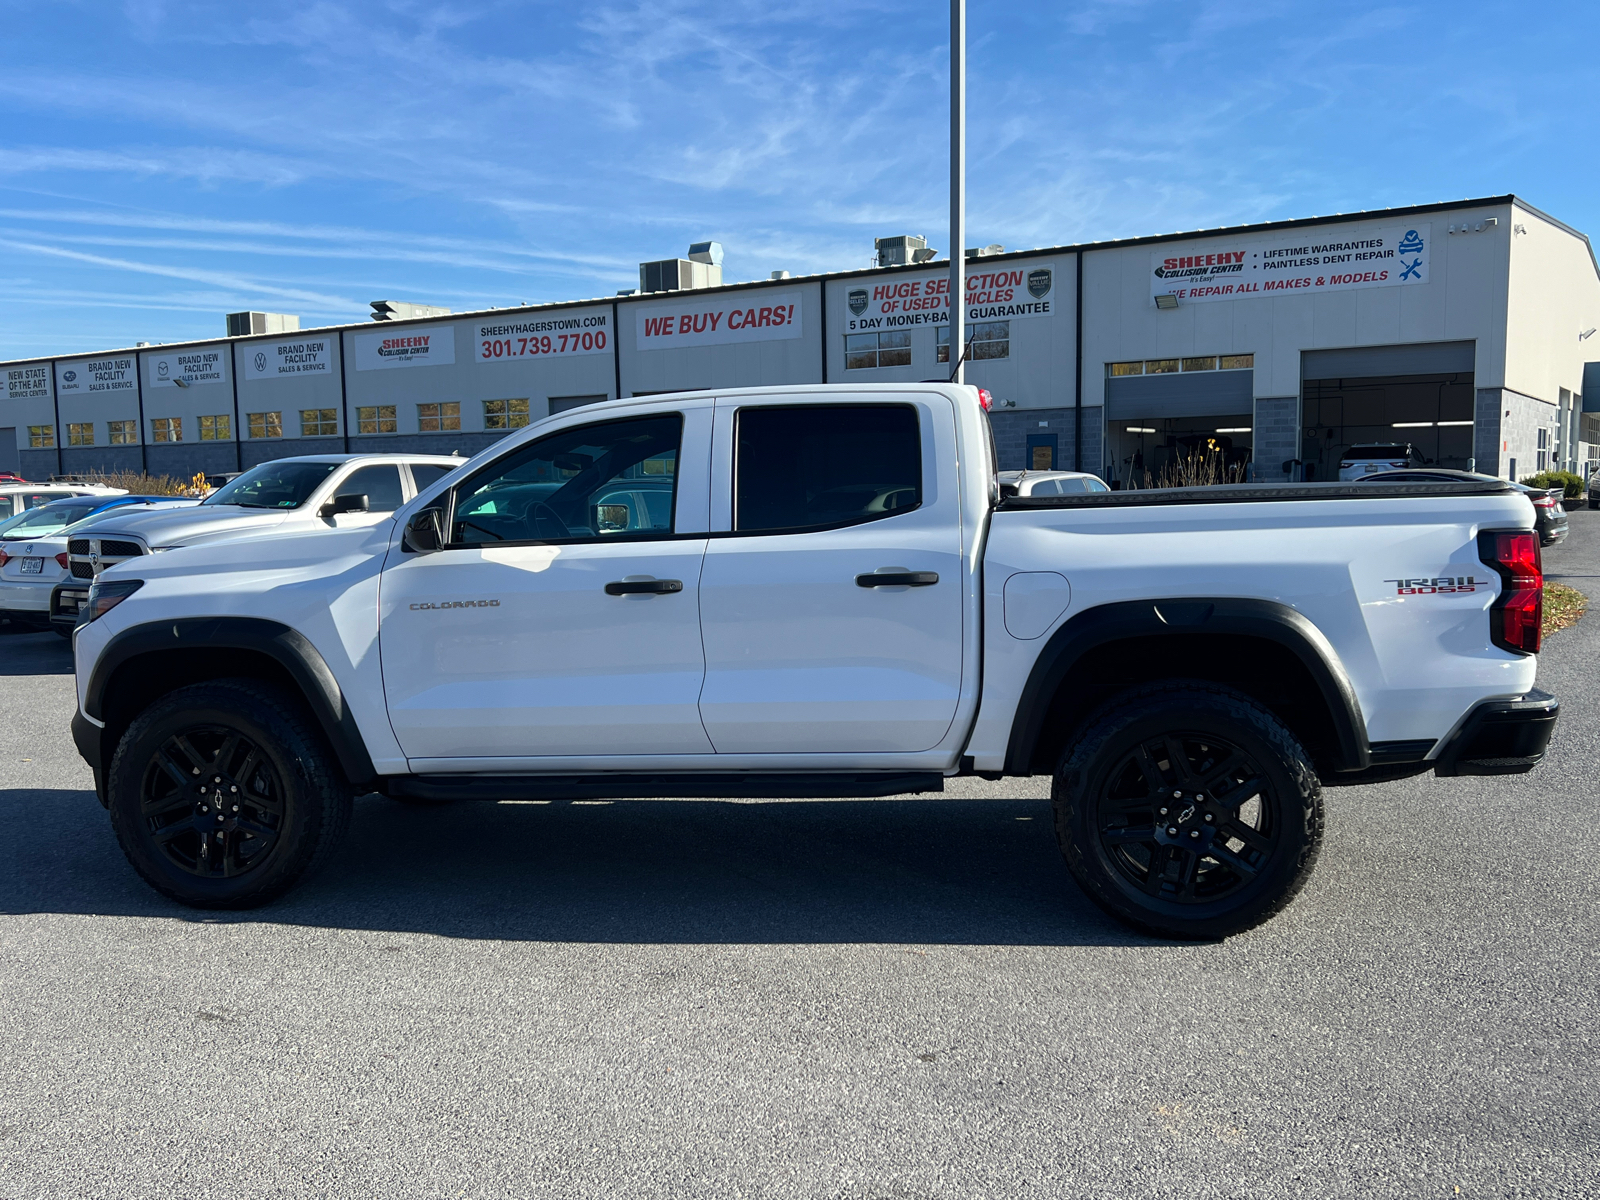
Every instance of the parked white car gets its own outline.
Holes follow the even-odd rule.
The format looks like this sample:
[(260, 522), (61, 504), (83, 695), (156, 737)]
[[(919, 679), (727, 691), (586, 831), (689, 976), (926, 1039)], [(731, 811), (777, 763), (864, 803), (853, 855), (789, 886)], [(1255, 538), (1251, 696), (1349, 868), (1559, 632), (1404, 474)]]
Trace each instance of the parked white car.
[(1021, 470), (998, 472), (998, 478), (1003, 496), (1073, 495), (1095, 493), (1105, 493), (1111, 490), (1099, 477), (1090, 473), (1062, 471), (1039, 471)]
[(284, 458), (262, 464), (234, 478), (187, 511), (135, 514), (98, 524), (89, 536), (71, 538), (68, 549), (72, 575), (85, 586), (104, 569), (133, 557), (207, 541), (274, 530), (350, 528), (374, 524), (467, 460), (461, 458), (430, 455), (340, 454)]
[(55, 484), (7, 483), (0, 486), (0, 522), (27, 511), (61, 499), (78, 496), (110, 496), (127, 494), (125, 489), (82, 484)]
[(75, 496), (26, 511), (0, 524), (0, 617), (17, 624), (42, 629), (52, 626), (52, 594), (57, 587), (69, 580), (68, 539), (78, 530), (88, 529), (106, 517), (198, 504), (198, 500), (180, 497), (155, 497), (132, 499), (120, 496)]
[(1378, 472), (1394, 470), (1418, 469), (1426, 465), (1427, 461), (1411, 443), (1386, 443), (1353, 446), (1340, 457), (1339, 481), (1353, 481)]

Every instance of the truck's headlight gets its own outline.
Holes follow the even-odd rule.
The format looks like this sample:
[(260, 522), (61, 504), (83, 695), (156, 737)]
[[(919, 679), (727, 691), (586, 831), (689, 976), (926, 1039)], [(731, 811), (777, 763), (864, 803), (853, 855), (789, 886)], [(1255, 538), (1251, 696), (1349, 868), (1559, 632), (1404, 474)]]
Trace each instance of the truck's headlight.
[(76, 623), (80, 626), (87, 625), (107, 613), (142, 587), (144, 580), (126, 580), (104, 581), (97, 580), (92, 583)]

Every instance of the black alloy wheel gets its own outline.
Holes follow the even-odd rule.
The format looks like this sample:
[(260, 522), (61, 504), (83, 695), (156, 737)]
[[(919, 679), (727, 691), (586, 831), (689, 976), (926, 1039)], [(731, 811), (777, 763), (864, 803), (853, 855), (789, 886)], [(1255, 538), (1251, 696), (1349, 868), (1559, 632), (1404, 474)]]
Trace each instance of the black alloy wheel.
[(1143, 930), (1165, 936), (1210, 939), (1228, 936), (1264, 921), (1286, 906), (1309, 878), (1320, 844), (1323, 823), (1320, 785), (1308, 756), (1290, 731), (1269, 710), (1232, 688), (1196, 681), (1150, 684), (1123, 693), (1092, 714), (1064, 749), (1053, 786), (1058, 840), (1073, 876), (1091, 899), (1110, 914)]
[(350, 787), (337, 770), (324, 736), (299, 697), (256, 679), (222, 679), (182, 687), (152, 702), (122, 734), (107, 774), (108, 806), (114, 831), (131, 864), (152, 887), (178, 902), (200, 908), (248, 908), (276, 898), (331, 857), (349, 823), (353, 798)]
[(1152, 896), (1182, 904), (1198, 904), (1223, 899), (1252, 882), (1279, 847), (1281, 824), (1273, 818), (1278, 808), (1262, 769), (1246, 751), (1215, 734), (1181, 731), (1140, 742), (1113, 767), (1097, 797), (1096, 823), (1101, 852), (1126, 880)]
[(148, 762), (141, 790), (141, 815), (152, 843), (177, 869), (203, 879), (226, 878), (246, 873), (265, 861), (279, 841), (285, 817), (284, 786), (261, 747), (238, 731), (219, 724), (199, 724), (178, 731), (167, 738)]

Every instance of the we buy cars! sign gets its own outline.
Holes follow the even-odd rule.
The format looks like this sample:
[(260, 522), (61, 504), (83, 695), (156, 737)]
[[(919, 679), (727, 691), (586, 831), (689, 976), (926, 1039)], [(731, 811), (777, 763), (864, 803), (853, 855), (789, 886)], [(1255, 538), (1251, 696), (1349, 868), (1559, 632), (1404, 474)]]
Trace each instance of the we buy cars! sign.
[(1205, 302), (1292, 293), (1336, 291), (1427, 283), (1432, 225), (1423, 223), (1411, 225), (1359, 226), (1352, 229), (1301, 228), (1257, 239), (1169, 244), (1151, 252), (1151, 303), (1156, 296), (1170, 294), (1185, 302)]
[(727, 294), (708, 298), (702, 303), (683, 303), (659, 307), (642, 305), (636, 315), (636, 346), (639, 350), (790, 339), (803, 336), (801, 296), (799, 292), (752, 292), (745, 295)]
[[(897, 276), (886, 281), (853, 287), (846, 294), (845, 331), (856, 332), (948, 323), (950, 282), (948, 273), (922, 277)], [(1053, 266), (1022, 266), (984, 271), (969, 265), (967, 277), (967, 323), (1053, 315)]]

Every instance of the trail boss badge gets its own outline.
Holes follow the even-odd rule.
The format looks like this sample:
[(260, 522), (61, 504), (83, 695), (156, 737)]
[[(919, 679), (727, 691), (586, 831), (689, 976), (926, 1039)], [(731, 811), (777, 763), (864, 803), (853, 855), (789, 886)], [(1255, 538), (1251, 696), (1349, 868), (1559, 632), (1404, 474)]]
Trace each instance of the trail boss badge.
[(1479, 581), (1473, 576), (1458, 577), (1389, 579), (1382, 582), (1396, 585), (1396, 595), (1414, 595), (1464, 593), (1471, 593), (1487, 585), (1489, 581)]

